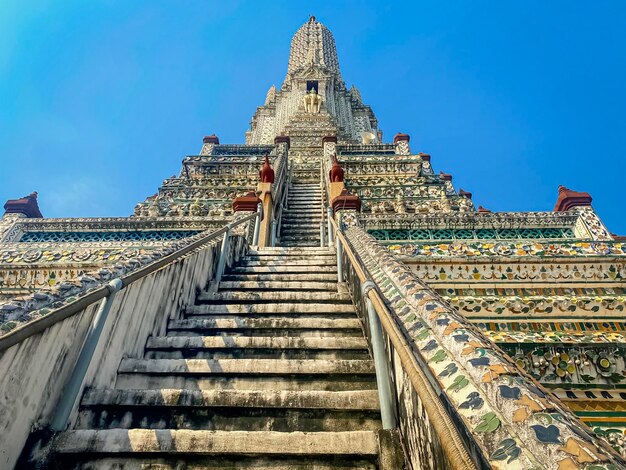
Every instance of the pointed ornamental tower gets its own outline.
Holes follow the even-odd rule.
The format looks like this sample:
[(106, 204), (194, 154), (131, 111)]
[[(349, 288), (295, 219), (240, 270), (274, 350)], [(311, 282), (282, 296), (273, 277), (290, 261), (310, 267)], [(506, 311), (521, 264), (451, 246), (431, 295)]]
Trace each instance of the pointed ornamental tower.
[(354, 86), (348, 91), (341, 75), (335, 42), (332, 34), (328, 28), (311, 16), (307, 22), (301, 26), (292, 38), (286, 77), (279, 91), (273, 84), (269, 89), (263, 106), (258, 108), (251, 122), (251, 129), (246, 134), (246, 143), (251, 144), (271, 144), (275, 136), (284, 134), (292, 137), (292, 143), (298, 146), (298, 139), (296, 133), (306, 128), (310, 136), (319, 127), (320, 137), (333, 133), (346, 143), (360, 143), (364, 133), (378, 135), (377, 120), (370, 107), (363, 104), (360, 94)]

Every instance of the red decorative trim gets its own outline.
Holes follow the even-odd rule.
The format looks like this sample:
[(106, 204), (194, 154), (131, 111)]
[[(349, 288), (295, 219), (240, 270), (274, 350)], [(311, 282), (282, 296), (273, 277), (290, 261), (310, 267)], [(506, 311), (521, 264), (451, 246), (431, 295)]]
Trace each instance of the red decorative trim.
[(279, 144), (280, 143), (286, 143), (288, 148), (290, 147), (290, 138), (289, 136), (279, 135), (281, 136), (276, 136), (274, 140), (275, 145)]
[(462, 196), (469, 198), (467, 199), (472, 199), (472, 193), (470, 192), (464, 191), (463, 189), (459, 189), (459, 195)]
[(208, 144), (208, 143), (215, 144), (219, 145), (219, 138), (214, 134), (213, 134), (209, 136), (205, 136), (203, 139), (203, 143)]
[(478, 210), (479, 213), (491, 213), (492, 211), (486, 208), (485, 208), (481, 205), (479, 205)]
[(271, 168), (269, 160), (266, 154), (263, 166), (260, 172), (259, 171), (260, 179), (261, 183), (274, 183), (275, 174), (273, 169)]
[(334, 155), (334, 162), (332, 167), (329, 173), (330, 183), (343, 182), (344, 178), (344, 171), (339, 162), (336, 155)]
[(331, 135), (327, 136), (324, 136), (322, 139), (322, 143), (324, 144), (328, 142), (332, 142), (337, 143), (337, 136), (335, 135)]
[(424, 161), (430, 162), (431, 160), (431, 155), (429, 154), (420, 152), (418, 155)]
[(409, 142), (410, 140), (410, 136), (407, 134), (401, 133), (397, 133), (394, 137), (394, 143), (399, 143), (397, 142), (404, 141)]
[(24, 215), (28, 218), (43, 218), (38, 205), (37, 199), (38, 193), (34, 192), (20, 199), (11, 200), (7, 200), (4, 206), (5, 214), (15, 213)]
[(452, 181), (453, 178), (451, 174), (443, 173), (445, 172), (440, 171), (440, 178), (444, 181)]
[(233, 204), (233, 212), (256, 212), (258, 204), (262, 201), (257, 197), (256, 191), (251, 191), (244, 196), (241, 196), (234, 199)]
[(576, 207), (591, 206), (592, 198), (590, 194), (586, 192), (579, 192), (571, 190), (561, 185), (558, 190), (559, 194), (554, 209), (554, 211), (560, 212), (569, 210), (571, 208)]

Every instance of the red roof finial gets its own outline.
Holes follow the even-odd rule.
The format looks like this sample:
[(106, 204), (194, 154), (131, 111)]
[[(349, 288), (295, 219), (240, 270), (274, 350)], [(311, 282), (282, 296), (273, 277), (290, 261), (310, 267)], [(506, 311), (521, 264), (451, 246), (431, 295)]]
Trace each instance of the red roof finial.
[(38, 206), (38, 200), (37, 202), (38, 192), (33, 192), (28, 195), (19, 199), (9, 200), (4, 204), (5, 214), (15, 213), (23, 215), (28, 218), (41, 218), (43, 217)]
[(566, 211), (573, 207), (590, 206), (592, 201), (592, 198), (588, 192), (580, 192), (574, 191), (562, 185), (560, 185), (558, 189), (558, 197), (553, 211)]
[(209, 136), (205, 136), (203, 139), (203, 143), (210, 143), (214, 144), (219, 145), (219, 138), (214, 134), (213, 134)]

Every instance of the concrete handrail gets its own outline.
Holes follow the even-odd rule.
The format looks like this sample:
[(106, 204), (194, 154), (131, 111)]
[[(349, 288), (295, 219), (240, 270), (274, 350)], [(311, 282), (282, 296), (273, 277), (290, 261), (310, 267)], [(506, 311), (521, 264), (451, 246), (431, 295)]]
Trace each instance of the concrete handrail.
[[(432, 424), (438, 434), (447, 437), (441, 441), (448, 460), (458, 469), (477, 469), (476, 465), (466, 448), (456, 426), (452, 422), (440, 399), (436, 390), (415, 357), (382, 298), (376, 288), (369, 288), (364, 293), (371, 302), (384, 331), (400, 359), (401, 364), (430, 416)], [(337, 247), (341, 246), (342, 250), (338, 249), (338, 253), (344, 252), (362, 285), (373, 283), (355, 252), (335, 221), (331, 219)], [(342, 261), (338, 256), (337, 262), (339, 267)]]
[(282, 223), (283, 211), (287, 206), (289, 187), (291, 183), (292, 167), (287, 161), (286, 169), (284, 172), (284, 177), (279, 180), (279, 184), (283, 186), (281, 197), (277, 207), (274, 211), (274, 219), (275, 225), (273, 228), (273, 239), (271, 245), (274, 246), (276, 241), (280, 239), (280, 232)]
[[(57, 323), (80, 312), (90, 305), (110, 295), (111, 291), (110, 286), (106, 284), (63, 306), (42, 317), (15, 329), (0, 338), (0, 353), (28, 338), (43, 331)], [(228, 231), (230, 227), (226, 226), (210, 233), (179, 249), (147, 265), (120, 277), (123, 288), (169, 264), (176, 261), (192, 251), (220, 237)], [(231, 229), (257, 217), (256, 212), (229, 224)]]

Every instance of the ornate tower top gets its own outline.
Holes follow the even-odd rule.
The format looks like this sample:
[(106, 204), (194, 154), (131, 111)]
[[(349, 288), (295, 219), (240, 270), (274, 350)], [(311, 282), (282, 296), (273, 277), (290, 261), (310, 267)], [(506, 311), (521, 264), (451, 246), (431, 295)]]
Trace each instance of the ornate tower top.
[(293, 37), (291, 44), (287, 75), (286, 80), (287, 80), (312, 65), (324, 67), (330, 73), (341, 79), (335, 42), (332, 32), (321, 23), (316, 21), (315, 17), (311, 16), (308, 22), (301, 26)]
[(374, 143), (382, 138), (377, 129), (378, 122), (371, 108), (363, 103), (360, 93), (354, 86), (348, 90), (341, 76), (334, 37), (328, 28), (312, 17), (297, 30), (292, 39), (286, 77), (279, 90), (273, 84), (268, 92), (263, 106), (258, 107), (253, 117), (250, 130), (246, 132), (246, 144), (271, 144), (277, 135), (290, 135), (293, 149), (315, 142), (319, 144), (324, 135), (336, 135), (342, 143), (361, 143), (367, 135), (367, 143)]

